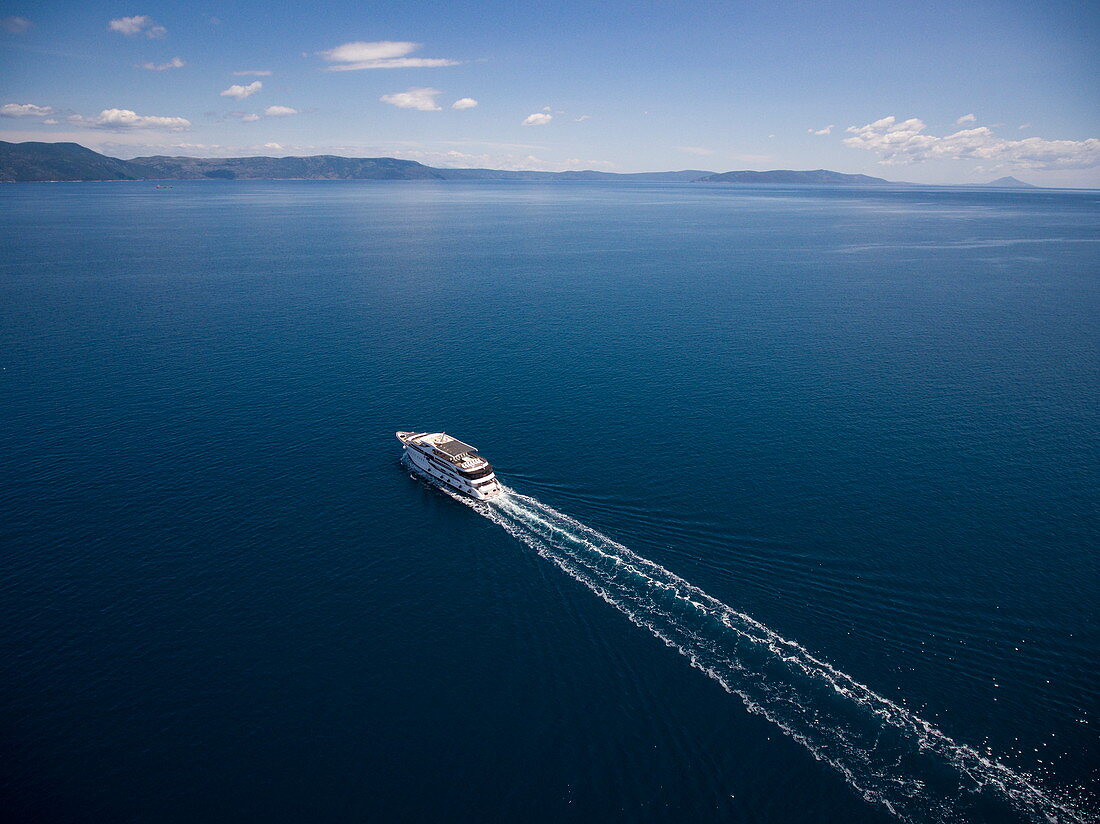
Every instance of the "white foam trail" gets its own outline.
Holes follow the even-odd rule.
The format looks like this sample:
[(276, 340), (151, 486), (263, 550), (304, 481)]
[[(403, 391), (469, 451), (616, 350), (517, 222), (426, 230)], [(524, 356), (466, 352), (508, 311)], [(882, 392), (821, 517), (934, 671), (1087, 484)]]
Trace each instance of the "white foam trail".
[(686, 658), (730, 693), (739, 696), (749, 711), (764, 716), (818, 759), (831, 765), (869, 802), (880, 804), (903, 821), (973, 821), (1088, 822), (1097, 820), (1068, 801), (1058, 798), (1033, 779), (964, 744), (960, 744), (906, 708), (882, 696), (747, 615), (737, 611), (659, 565), (534, 498), (510, 490), (488, 503), (452, 495), (499, 525)]

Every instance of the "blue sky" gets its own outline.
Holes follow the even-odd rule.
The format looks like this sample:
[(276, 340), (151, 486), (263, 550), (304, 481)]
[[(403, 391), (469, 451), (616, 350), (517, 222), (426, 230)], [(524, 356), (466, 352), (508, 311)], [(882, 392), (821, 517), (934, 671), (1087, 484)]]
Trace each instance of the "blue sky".
[(32, 3), (4, 0), (0, 18), (0, 140), (72, 140), (122, 158), (145, 154), (238, 155), (333, 154), (404, 157), (435, 165), (543, 169), (592, 168), (610, 170), (825, 168), (921, 182), (975, 182), (1009, 174), (1043, 185), (1100, 186), (1100, 4), (1083, 2), (624, 2), (330, 2), (318, 5), (239, 2)]

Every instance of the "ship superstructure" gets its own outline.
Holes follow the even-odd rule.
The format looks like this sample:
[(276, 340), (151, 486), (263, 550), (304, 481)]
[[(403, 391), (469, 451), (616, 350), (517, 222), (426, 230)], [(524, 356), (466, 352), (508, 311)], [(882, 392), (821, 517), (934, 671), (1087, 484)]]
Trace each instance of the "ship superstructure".
[(496, 496), (503, 491), (491, 465), (477, 453), (476, 448), (441, 432), (434, 433), (397, 431), (395, 436), (403, 443), (404, 451), (403, 460), (422, 476), (438, 485), (461, 493), (478, 500), (486, 500)]

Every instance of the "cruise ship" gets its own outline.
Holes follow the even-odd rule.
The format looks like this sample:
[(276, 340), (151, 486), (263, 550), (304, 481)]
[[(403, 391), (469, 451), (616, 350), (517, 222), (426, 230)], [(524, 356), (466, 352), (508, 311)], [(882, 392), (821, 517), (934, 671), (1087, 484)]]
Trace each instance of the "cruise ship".
[(439, 486), (454, 490), (477, 500), (487, 500), (502, 493), (502, 486), (496, 478), (492, 466), (478, 454), (476, 448), (460, 441), (444, 433), (422, 433), (398, 431), (395, 436), (403, 443), (404, 453), (403, 460), (422, 476)]

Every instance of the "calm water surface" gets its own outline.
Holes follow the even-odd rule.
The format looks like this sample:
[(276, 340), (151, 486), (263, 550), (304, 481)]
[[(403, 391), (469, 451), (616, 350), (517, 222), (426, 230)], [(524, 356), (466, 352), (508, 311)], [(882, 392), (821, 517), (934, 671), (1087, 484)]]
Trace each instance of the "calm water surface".
[[(0, 188), (0, 621), (2, 802), (23, 821), (651, 821), (824, 822), (1096, 820), (1100, 756), (1096, 735), (1100, 511), (1100, 192), (715, 188), (700, 185), (198, 181), (159, 191), (146, 184), (16, 184)], [(471, 507), (412, 480), (399, 464), (395, 429), (445, 429), (479, 446), (515, 493), (493, 507)]]

